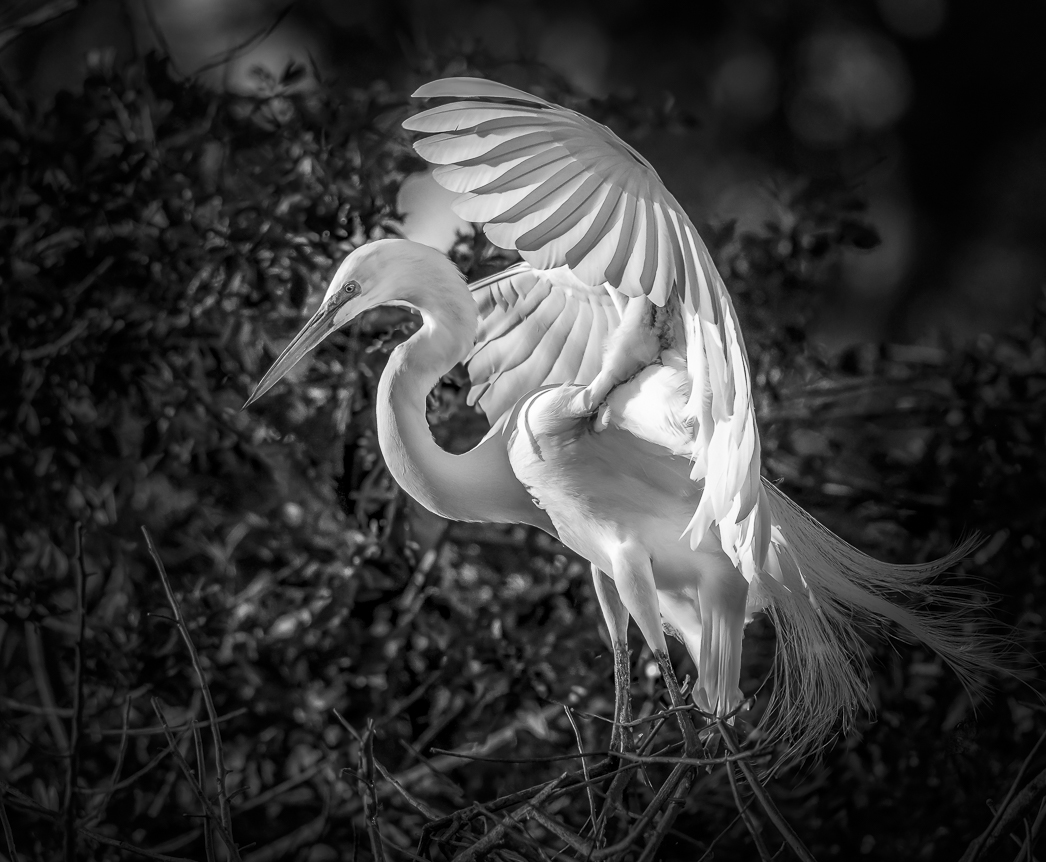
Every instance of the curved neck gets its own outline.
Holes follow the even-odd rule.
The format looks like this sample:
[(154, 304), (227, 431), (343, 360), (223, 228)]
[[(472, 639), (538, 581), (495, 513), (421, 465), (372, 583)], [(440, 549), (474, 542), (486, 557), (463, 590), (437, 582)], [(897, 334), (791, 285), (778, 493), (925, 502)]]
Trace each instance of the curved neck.
[(511, 469), (502, 433), (493, 433), (466, 454), (454, 455), (440, 448), (433, 439), (426, 417), (426, 397), (442, 375), (467, 356), (475, 338), (477, 309), (464, 283), (439, 285), (439, 305), (429, 293), (414, 293), (408, 304), (419, 311), (424, 323), (414, 336), (394, 349), (377, 388), (377, 426), (379, 443), (392, 476), (409, 495), (432, 512), (452, 520), (531, 524), (556, 535), (547, 515), (533, 504), (531, 497)]

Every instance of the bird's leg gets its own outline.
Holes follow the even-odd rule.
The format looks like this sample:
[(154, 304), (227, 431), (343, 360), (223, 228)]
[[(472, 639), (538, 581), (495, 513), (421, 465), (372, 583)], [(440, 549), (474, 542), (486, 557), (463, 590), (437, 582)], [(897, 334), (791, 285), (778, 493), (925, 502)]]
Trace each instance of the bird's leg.
[(600, 371), (588, 385), (573, 397), (569, 410), (576, 416), (591, 415), (603, 403), (613, 388), (629, 379), (645, 367), (656, 361), (662, 349), (661, 338), (655, 322), (657, 307), (644, 296), (627, 299), (620, 323), (610, 336), (605, 348)]
[[(679, 708), (687, 706), (670, 663), (650, 557), (642, 547), (632, 541), (625, 541), (612, 550), (610, 555), (614, 582), (622, 603), (635, 620), (657, 659), (668, 686), (673, 707)], [(678, 709), (677, 717), (684, 740), (685, 749), (688, 756), (697, 751), (699, 744), (695, 729), (686, 710)]]
[(630, 656), (627, 643), (627, 630), (629, 614), (621, 600), (613, 579), (592, 564), (591, 571), (596, 594), (607, 625), (614, 654), (615, 692), (615, 705), (610, 747), (611, 751), (634, 751), (631, 727), (631, 675)]
[(677, 714), (684, 739), (685, 752), (686, 756), (692, 756), (697, 752), (699, 745), (698, 737), (686, 709), (690, 704), (683, 694), (667, 652), (661, 652), (655, 651), (655, 657), (667, 687), (672, 707), (680, 710)]
[[(613, 579), (593, 564), (591, 572), (597, 597), (607, 625), (614, 654), (615, 700), (612, 731), (609, 748), (611, 755), (621, 752), (630, 752), (635, 750), (631, 724), (631, 670), (630, 655), (627, 643), (628, 611), (622, 602)], [(629, 771), (620, 771), (615, 774), (606, 791), (605, 802), (594, 826), (596, 835), (601, 836), (611, 814), (621, 806), (621, 800), (625, 787), (630, 779)]]
[[(626, 641), (615, 645), (615, 722), (614, 731), (617, 735), (616, 748), (621, 751), (635, 751), (635, 746), (631, 725), (632, 719), (631, 694), (631, 660)], [(615, 749), (615, 738), (612, 732), (611, 749)]]

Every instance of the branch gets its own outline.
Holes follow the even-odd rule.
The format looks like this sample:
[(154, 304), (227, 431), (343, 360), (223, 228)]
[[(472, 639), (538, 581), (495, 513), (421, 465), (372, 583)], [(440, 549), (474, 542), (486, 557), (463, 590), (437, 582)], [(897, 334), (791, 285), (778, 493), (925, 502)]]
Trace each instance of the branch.
[(1046, 737), (1044, 733), (1025, 759), (1015, 778), (1007, 795), (984, 832), (973, 841), (959, 862), (974, 862), (1001, 837), (1008, 832), (1011, 826), (1046, 788), (1046, 768), (1032, 779), (1021, 793), (1015, 795), (1015, 791), (1029, 764)]
[[(750, 763), (745, 759), (739, 759), (737, 763), (767, 816), (775, 826), (791, 849), (802, 862), (817, 862), (813, 856), (782, 815), (754, 772)], [(731, 729), (721, 718), (717, 723), (723, 739), (732, 754), (736, 755), (740, 754), (740, 749)]]
[(27, 32), (65, 15), (78, 7), (78, 0), (52, 0), (23, 15), (15, 21), (0, 30), (0, 51)]
[(85, 558), (83, 544), (83, 525), (78, 520), (75, 526), (75, 551), (77, 579), (77, 634), (74, 643), (74, 670), (73, 707), (66, 773), (65, 797), (63, 802), (64, 820), (64, 853), (66, 862), (75, 862), (76, 850), (76, 832), (75, 828), (76, 802), (75, 791), (79, 776), (79, 750), (83, 721), (83, 662), (82, 651), (85, 632), (86, 612), (85, 586), (86, 582)]
[[(192, 769), (179, 748), (173, 735), (168, 728), (158, 700), (154, 697), (150, 700), (154, 711), (167, 732), (167, 739), (177, 762), (191, 789), (203, 808), (205, 817), (209, 816), (211, 820), (215, 821), (215, 825), (234, 859), (239, 860), (238, 851), (233, 843), (232, 838), (221, 823), (220, 818), (202, 788), (202, 774), (198, 779), (193, 773)], [(205, 832), (208, 827), (205, 823)]]
[[(213, 740), (217, 779), (218, 803), (223, 836), (229, 843), (228, 849), (234, 860), (239, 861), (239, 855), (232, 837), (231, 815), (226, 785), (226, 772), (222, 742), (218, 726), (219, 720), (209, 689), (200, 659), (177, 601), (163, 563), (147, 529), (143, 525), (142, 530), (150, 554), (158, 570), (169, 604), (172, 608), (179, 631), (189, 651), (193, 667), (199, 680), (202, 694), (210, 721), (210, 728)], [(180, 752), (175, 751), (176, 756), (180, 756)], [(166, 725), (165, 721), (161, 716), (161, 721)]]

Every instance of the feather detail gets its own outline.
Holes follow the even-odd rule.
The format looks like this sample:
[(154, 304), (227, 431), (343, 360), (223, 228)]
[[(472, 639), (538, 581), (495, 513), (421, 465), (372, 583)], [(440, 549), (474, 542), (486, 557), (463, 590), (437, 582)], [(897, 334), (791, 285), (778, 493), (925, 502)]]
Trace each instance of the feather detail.
[(605, 340), (618, 324), (619, 315), (610, 296), (603, 288), (593, 289), (577, 280), (566, 268), (539, 272), (524, 262), (469, 286), (480, 313), (476, 345), (465, 360), (472, 385), (467, 401), (471, 405), (479, 404), (492, 424), (514, 406), (520, 395), (544, 385), (570, 383), (588, 384), (599, 371)]
[(858, 707), (868, 707), (868, 657), (862, 634), (896, 628), (935, 651), (954, 671), (970, 693), (983, 688), (985, 681), (1007, 672), (1005, 639), (985, 633), (974, 612), (982, 608), (985, 599), (975, 591), (937, 585), (930, 581), (969, 554), (978, 542), (968, 540), (940, 559), (912, 565), (887, 564), (868, 556), (828, 530), (770, 483), (762, 481), (772, 523), (764, 573), (750, 587), (748, 613), (762, 608), (770, 616), (778, 636), (773, 695), (767, 712), (772, 723), (765, 730), (770, 740), (791, 743), (791, 757), (800, 757), (817, 749), (836, 733), (841, 715), (844, 733), (851, 729)]
[[(480, 404), (491, 419), (534, 386), (562, 382), (589, 383), (597, 372), (601, 350), (621, 316), (595, 298), (604, 287), (626, 298), (645, 296), (655, 305), (679, 310), (671, 331), (681, 333), (690, 384), (683, 411), (690, 435), (691, 478), (705, 488), (685, 534), (695, 549), (714, 525), (730, 559), (752, 581), (765, 565), (770, 544), (768, 505), (760, 480), (760, 441), (754, 413), (747, 355), (730, 296), (691, 220), (644, 157), (602, 124), (522, 91), (478, 78), (450, 78), (424, 85), (415, 95), (456, 99), (410, 117), (404, 127), (428, 134), (414, 144), (420, 156), (442, 166), (433, 173), (438, 183), (464, 195), (453, 207), (466, 220), (483, 223), (488, 239), (503, 248), (516, 250), (534, 268), (528, 276), (520, 270), (479, 290), (500, 298), (482, 300), (479, 340), (468, 364), (474, 387), (469, 402)], [(551, 338), (553, 308), (565, 315), (576, 316), (583, 305), (592, 330), (582, 339), (579, 327), (557, 327)], [(553, 291), (567, 291), (562, 307), (550, 298)], [(565, 357), (543, 355), (552, 350), (564, 351)]]

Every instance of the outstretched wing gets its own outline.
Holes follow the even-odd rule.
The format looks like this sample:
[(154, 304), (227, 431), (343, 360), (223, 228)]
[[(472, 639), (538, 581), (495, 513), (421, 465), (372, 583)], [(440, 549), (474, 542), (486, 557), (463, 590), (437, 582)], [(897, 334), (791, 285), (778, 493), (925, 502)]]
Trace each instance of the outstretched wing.
[(759, 479), (760, 448), (752, 401), (748, 361), (732, 302), (705, 246), (684, 210), (667, 190), (649, 162), (606, 127), (582, 115), (519, 90), (482, 79), (449, 77), (420, 87), (414, 97), (450, 97), (460, 99), (417, 114), (404, 123), (405, 128), (429, 134), (414, 145), (419, 154), (438, 166), (432, 174), (441, 185), (462, 195), (453, 207), (463, 219), (484, 223), (485, 234), (499, 247), (516, 250), (536, 271), (567, 267), (579, 281), (596, 289), (605, 284), (628, 297), (644, 295), (660, 307), (676, 295), (686, 339), (686, 359), (692, 387), (686, 410), (694, 426), (692, 477), (706, 486), (688, 530), (695, 548), (711, 526), (717, 524), (723, 547), (750, 579), (763, 565), (769, 540), (768, 505)]
[(573, 383), (587, 385), (599, 372), (605, 338), (619, 324), (619, 315), (610, 292), (601, 287), (593, 288), (577, 280), (566, 268), (540, 272), (524, 262), (469, 286), (478, 305), (480, 318), (476, 345), (466, 360), (472, 385), (467, 402), (472, 405), (478, 402), (491, 424), (513, 407), (520, 395), (546, 384)]

